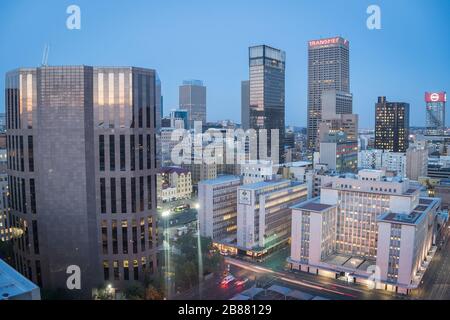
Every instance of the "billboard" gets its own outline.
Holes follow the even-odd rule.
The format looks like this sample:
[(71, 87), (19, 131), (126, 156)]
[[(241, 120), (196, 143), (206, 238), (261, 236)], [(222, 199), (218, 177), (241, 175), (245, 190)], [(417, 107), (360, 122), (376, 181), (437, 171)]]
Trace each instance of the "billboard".
[(340, 43), (345, 44), (343, 45), (348, 46), (349, 44), (348, 40), (344, 39), (340, 37), (332, 37), (334, 38), (321, 39), (317, 40), (313, 40), (309, 41), (309, 47), (320, 47), (332, 45), (336, 45)]
[(428, 102), (446, 102), (446, 92), (426, 92), (425, 95), (425, 101)]

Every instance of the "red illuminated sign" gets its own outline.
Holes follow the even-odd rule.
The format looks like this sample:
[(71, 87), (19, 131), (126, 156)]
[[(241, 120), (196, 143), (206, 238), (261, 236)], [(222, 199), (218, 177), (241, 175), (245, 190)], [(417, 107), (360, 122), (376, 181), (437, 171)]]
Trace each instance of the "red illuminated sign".
[(426, 92), (425, 95), (425, 101), (428, 102), (446, 102), (446, 92)]
[(309, 41), (309, 46), (312, 47), (321, 46), (332, 45), (337, 44), (341, 42), (345, 45), (348, 46), (348, 40), (345, 40), (339, 37), (335, 37), (333, 38), (321, 39), (317, 40), (313, 40)]

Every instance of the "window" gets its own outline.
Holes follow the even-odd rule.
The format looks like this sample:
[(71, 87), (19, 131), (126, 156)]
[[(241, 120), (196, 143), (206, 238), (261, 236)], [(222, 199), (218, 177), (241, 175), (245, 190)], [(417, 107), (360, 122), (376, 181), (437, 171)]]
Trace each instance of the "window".
[(101, 213), (106, 213), (106, 187), (105, 178), (100, 178), (100, 189), (101, 207)]
[(109, 270), (109, 265), (108, 261), (104, 260), (103, 263), (104, 276), (104, 280), (107, 281), (110, 279)]
[(121, 226), (122, 228), (122, 240), (123, 252), (124, 254), (128, 254), (128, 224), (127, 220), (122, 220)]
[(118, 241), (117, 224), (117, 220), (112, 220), (112, 240), (113, 254), (118, 254)]
[(126, 190), (126, 178), (121, 178), (121, 209), (122, 213), (127, 213), (127, 207)]
[(105, 169), (105, 150), (104, 135), (100, 135), (99, 138), (99, 169), (100, 171), (104, 171)]
[(23, 136), (20, 136), (19, 139), (20, 161), (20, 169), (23, 173), (24, 169), (24, 147)]
[(135, 137), (134, 135), (130, 135), (130, 170), (133, 171), (135, 170)]
[(144, 211), (144, 177), (142, 176), (140, 177), (139, 178), (139, 210), (140, 212)]
[(134, 214), (136, 211), (136, 179), (137, 178), (133, 177), (131, 179), (131, 210)]
[(39, 253), (39, 244), (38, 231), (38, 227), (37, 222), (38, 221), (34, 220), (32, 222), (33, 241), (34, 252), (37, 256)]
[(133, 260), (133, 266), (134, 280), (138, 280), (139, 279), (138, 264), (138, 260)]
[(21, 185), (22, 203), (22, 211), (23, 213), (27, 213), (26, 193), (25, 180), (23, 177), (21, 180)]
[(107, 222), (108, 221), (104, 220), (102, 222), (102, 231), (101, 229), (102, 235), (102, 246), (103, 254), (108, 254), (108, 244), (107, 227)]
[(123, 262), (124, 274), (124, 280), (129, 280), (129, 262), (128, 260), (124, 260)]
[(147, 222), (148, 233), (149, 249), (153, 248), (153, 228), (152, 230), (153, 222), (153, 217), (148, 217)]
[(109, 147), (110, 165), (110, 171), (115, 171), (115, 137), (114, 135), (110, 135), (109, 138)]
[(124, 135), (120, 135), (120, 169), (121, 171), (125, 171), (126, 169), (125, 152), (125, 137)]
[(143, 153), (144, 149), (143, 142), (143, 135), (139, 135), (139, 147), (138, 145), (139, 153), (139, 170), (143, 170)]
[(34, 172), (34, 149), (33, 140), (33, 136), (28, 136), (28, 154), (29, 170), (30, 172)]
[(137, 236), (137, 229), (136, 220), (133, 219), (132, 224), (132, 237), (133, 249), (133, 253), (136, 254), (137, 252), (137, 243), (138, 245)]
[(140, 220), (140, 234), (141, 250), (144, 251), (145, 249), (145, 220), (146, 219), (142, 218)]
[(35, 264), (36, 270), (36, 275), (37, 283), (39, 287), (42, 287), (42, 278), (41, 267), (40, 260), (36, 260)]
[(116, 212), (117, 214), (116, 196), (116, 180), (115, 178), (111, 178), (110, 181), (111, 187), (110, 185), (111, 197), (111, 213), (115, 214)]
[(117, 261), (113, 261), (114, 276), (114, 280), (117, 280), (115, 281), (119, 280), (119, 270), (118, 261), (116, 260)]
[(34, 214), (36, 214), (36, 202), (35, 185), (35, 181), (34, 179), (30, 179), (30, 198), (31, 212)]
[(146, 150), (147, 156), (147, 169), (151, 169), (151, 135), (148, 134), (146, 138), (147, 146)]
[(147, 209), (150, 210), (152, 209), (152, 189), (151, 180), (151, 176), (147, 176)]

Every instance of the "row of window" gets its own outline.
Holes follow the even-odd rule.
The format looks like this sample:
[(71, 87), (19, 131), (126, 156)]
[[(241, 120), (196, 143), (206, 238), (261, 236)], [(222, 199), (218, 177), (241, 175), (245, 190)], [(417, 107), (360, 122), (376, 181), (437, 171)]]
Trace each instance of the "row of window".
[(36, 284), (40, 287), (44, 286), (43, 285), (42, 279), (41, 264), (40, 260), (36, 260), (34, 261), (35, 273), (35, 279), (33, 279), (33, 270), (32, 261), (28, 259), (23, 258), (22, 256), (16, 253), (15, 253), (13, 259), (14, 257), (14, 268), (17, 270), (31, 281), (36, 282)]
[(32, 254), (39, 255), (40, 253), (39, 241), (38, 230), (38, 224), (36, 220), (31, 220), (31, 231), (29, 225), (27, 221), (19, 218), (11, 213), (9, 215), (10, 226), (18, 230), (22, 230), (23, 234), (21, 237), (11, 239), (15, 247), (21, 252), (29, 254), (34, 253)]
[[(152, 135), (149, 134), (145, 135), (145, 147), (144, 144), (144, 135), (140, 134), (138, 135), (129, 135), (128, 151), (130, 155), (130, 159), (129, 170), (134, 171), (138, 168), (138, 170), (144, 170), (144, 165), (146, 169), (152, 169), (152, 156), (154, 160), (153, 167), (156, 167), (156, 135), (153, 135), (153, 149), (152, 146)], [(103, 135), (99, 135), (99, 142), (98, 146), (99, 158), (99, 171), (104, 172), (106, 169), (106, 156), (109, 160), (109, 171), (115, 171), (118, 169), (121, 171), (127, 171), (126, 162), (126, 135), (119, 135), (119, 167), (116, 166), (116, 135), (111, 135), (107, 136)], [(136, 152), (138, 162), (136, 167)], [(144, 163), (144, 149), (145, 151), (145, 166)], [(108, 142), (106, 145), (106, 138)]]
[[(133, 280), (138, 280), (143, 277), (146, 272), (153, 274), (154, 272), (154, 264), (152, 259), (147, 259), (143, 256), (140, 261), (136, 259), (131, 261), (127, 260), (120, 261), (116, 260), (112, 261), (104, 260), (103, 263), (104, 280), (107, 281), (113, 280), (115, 281), (126, 280), (124, 281)], [(158, 261), (156, 263), (158, 266)]]
[(25, 137), (24, 136), (8, 135), (6, 143), (7, 143), (8, 157), (8, 169), (24, 172), (25, 170), (25, 152), (24, 154), (25, 143), (24, 139), (26, 139), (26, 145), (28, 156), (28, 172), (34, 172), (34, 147), (33, 136), (29, 136)]
[[(29, 209), (31, 213), (36, 214), (36, 196), (35, 179), (26, 179), (13, 176), (8, 176), (10, 192), (9, 203), (9, 207), (16, 211), (26, 214)], [(27, 189), (29, 193), (29, 208), (28, 206), (27, 193)], [(28, 180), (28, 186), (26, 185)]]
[[(134, 177), (128, 178), (131, 183), (127, 184), (127, 178), (123, 177), (119, 178), (114, 177), (109, 179), (104, 178), (100, 178), (100, 210), (101, 214), (110, 213), (114, 214), (119, 213), (134, 213), (152, 209), (152, 191), (153, 187), (156, 188), (156, 179), (153, 179), (154, 186), (152, 184), (152, 176), (146, 176)], [(130, 194), (131, 198), (127, 200), (127, 188), (130, 188)], [(132, 207), (128, 208), (128, 203)], [(117, 196), (119, 191), (119, 199)]]
[(127, 254), (131, 253), (136, 254), (139, 252), (143, 252), (147, 249), (152, 249), (154, 245), (154, 236), (157, 237), (153, 230), (153, 217), (151, 216), (146, 218), (140, 218), (139, 223), (135, 218), (130, 221), (126, 219), (120, 220), (112, 220), (110, 224), (107, 220), (103, 220), (101, 227), (102, 249), (103, 254), (107, 255), (111, 252), (115, 254)]

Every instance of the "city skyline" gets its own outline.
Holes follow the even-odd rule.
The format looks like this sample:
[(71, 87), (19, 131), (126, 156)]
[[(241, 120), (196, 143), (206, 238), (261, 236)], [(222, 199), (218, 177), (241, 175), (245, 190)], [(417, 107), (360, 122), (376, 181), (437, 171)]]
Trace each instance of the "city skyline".
[[(354, 98), (354, 113), (373, 115), (375, 99), (379, 96), (389, 96), (392, 100), (408, 102), (411, 106), (411, 126), (425, 126), (425, 105), (422, 94), (427, 91), (448, 91), (449, 75), (444, 70), (448, 70), (450, 45), (443, 41), (448, 25), (444, 15), (450, 8), (448, 1), (436, 1), (420, 3), (378, 1), (382, 15), (382, 30), (369, 30), (366, 26), (368, 1), (352, 1), (344, 6), (335, 1), (324, 1), (319, 4), (287, 1), (285, 6), (277, 6), (270, 0), (264, 8), (256, 8), (253, 2), (237, 3), (233, 6), (196, 1), (188, 6), (181, 3), (146, 3), (139, 1), (132, 7), (115, 3), (78, 1), (82, 16), (81, 30), (68, 30), (65, 26), (67, 2), (52, 6), (42, 6), (24, 1), (2, 5), (0, 34), (4, 42), (13, 47), (25, 35), (30, 38), (28, 49), (20, 52), (5, 49), (0, 55), (3, 62), (0, 68), (2, 73), (20, 66), (35, 66), (40, 62), (45, 45), (50, 44), (49, 65), (137, 65), (157, 69), (161, 79), (165, 115), (178, 105), (178, 87), (183, 79), (202, 79), (208, 91), (208, 121), (230, 119), (240, 123), (240, 82), (248, 77), (247, 57), (248, 47), (258, 44), (266, 44), (286, 51), (286, 125), (306, 126), (307, 90), (307, 45), (309, 40), (341, 35), (351, 43), (350, 76)], [(433, 50), (433, 59), (420, 60), (429, 53), (428, 43), (439, 43), (440, 50)], [(374, 127), (373, 116), (360, 118), (360, 128)], [(267, 26), (256, 16), (266, 17), (273, 12), (271, 27)], [(119, 20), (126, 15), (134, 16), (133, 22), (125, 25)], [(16, 29), (14, 39), (5, 31), (10, 29)], [(234, 24), (225, 24), (231, 14)], [(26, 19), (29, 23), (21, 25), (17, 22)], [(331, 10), (323, 10), (323, 5)], [(0, 98), (5, 99), (2, 91)]]

